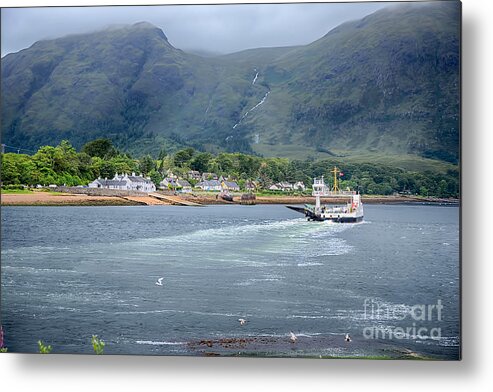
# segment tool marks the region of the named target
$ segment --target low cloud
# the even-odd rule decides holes
[[[195,50],[216,53],[229,53],[255,47],[284,46],[306,44],[312,42],[343,22],[360,18],[390,4],[388,3],[336,3],[310,4],[299,3],[295,4],[217,5],[149,6],[75,7],[2,8],[2,43],[2,56],[29,47],[36,41],[61,37],[70,34],[83,33],[102,29],[114,24],[131,24],[142,21],[147,21],[161,28],[175,47],[186,50]]]

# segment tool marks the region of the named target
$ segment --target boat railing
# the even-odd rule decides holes
[[[326,190],[322,191],[315,191],[315,190],[312,192],[312,196],[329,197],[351,196],[356,194],[356,191],[347,191],[342,190],[336,191],[330,191]]]

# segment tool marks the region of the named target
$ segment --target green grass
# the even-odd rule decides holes
[[[428,171],[445,173],[448,169],[456,169],[458,165],[437,160],[429,159],[409,154],[404,154],[400,155],[394,154],[378,153],[354,152],[346,157],[336,158],[341,160],[341,162],[346,161],[350,163],[369,163],[378,164],[396,167],[411,171],[415,171],[419,172]],[[337,150],[336,153],[340,153]]]
[[[23,190],[16,189],[16,190],[5,189],[1,189],[1,194],[29,194],[33,193],[32,191],[23,189]]]
[[[409,154],[392,154],[381,152],[352,151],[344,150],[335,150],[331,151],[338,156],[332,156],[326,153],[314,151],[312,148],[306,146],[292,145],[272,145],[260,144],[254,145],[254,151],[259,154],[266,157],[286,157],[290,159],[304,160],[308,156],[316,160],[323,159],[331,159],[341,164],[348,163],[360,164],[365,163],[379,164],[403,169],[409,171],[423,172],[428,171],[439,173],[445,173],[450,169],[457,169],[457,165],[437,160],[429,159]]]

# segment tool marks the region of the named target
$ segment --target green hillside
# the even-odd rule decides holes
[[[271,89],[265,116],[256,118],[259,123],[256,129],[269,128],[264,138],[261,130],[259,151],[274,148],[277,152],[281,146],[304,145],[329,155],[351,155],[357,153],[413,154],[457,163],[459,151],[459,58],[460,38],[459,9],[456,3],[435,4],[403,5],[382,10],[359,21],[344,24],[310,45],[291,51],[266,68],[264,80]]]
[[[435,2],[424,4],[407,4],[385,8],[360,20],[343,24],[310,45],[284,48],[260,48],[224,56],[204,57],[186,53],[170,45],[164,33],[153,25],[144,22],[129,26],[35,43],[32,47],[2,58],[2,143],[35,150],[42,145],[55,145],[65,138],[78,148],[88,141],[100,137],[110,138],[119,149],[139,155],[146,153],[157,155],[162,148],[173,151],[186,145],[216,153],[222,151],[255,153],[267,156],[284,156],[296,159],[314,159],[327,158],[351,162],[376,161],[418,170],[422,167],[446,170],[457,163],[459,158],[460,44],[460,2]]]

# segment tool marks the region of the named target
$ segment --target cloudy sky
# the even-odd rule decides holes
[[[30,46],[38,40],[55,38],[75,33],[82,33],[98,30],[114,24],[130,24],[142,21],[147,21],[161,28],[167,36],[171,44],[180,49],[218,53],[228,53],[255,47],[282,46],[304,44],[312,42],[343,22],[360,18],[391,3],[359,3],[292,4],[218,5],[147,6],[81,7],[2,8],[1,21],[1,56],[15,52]]]

